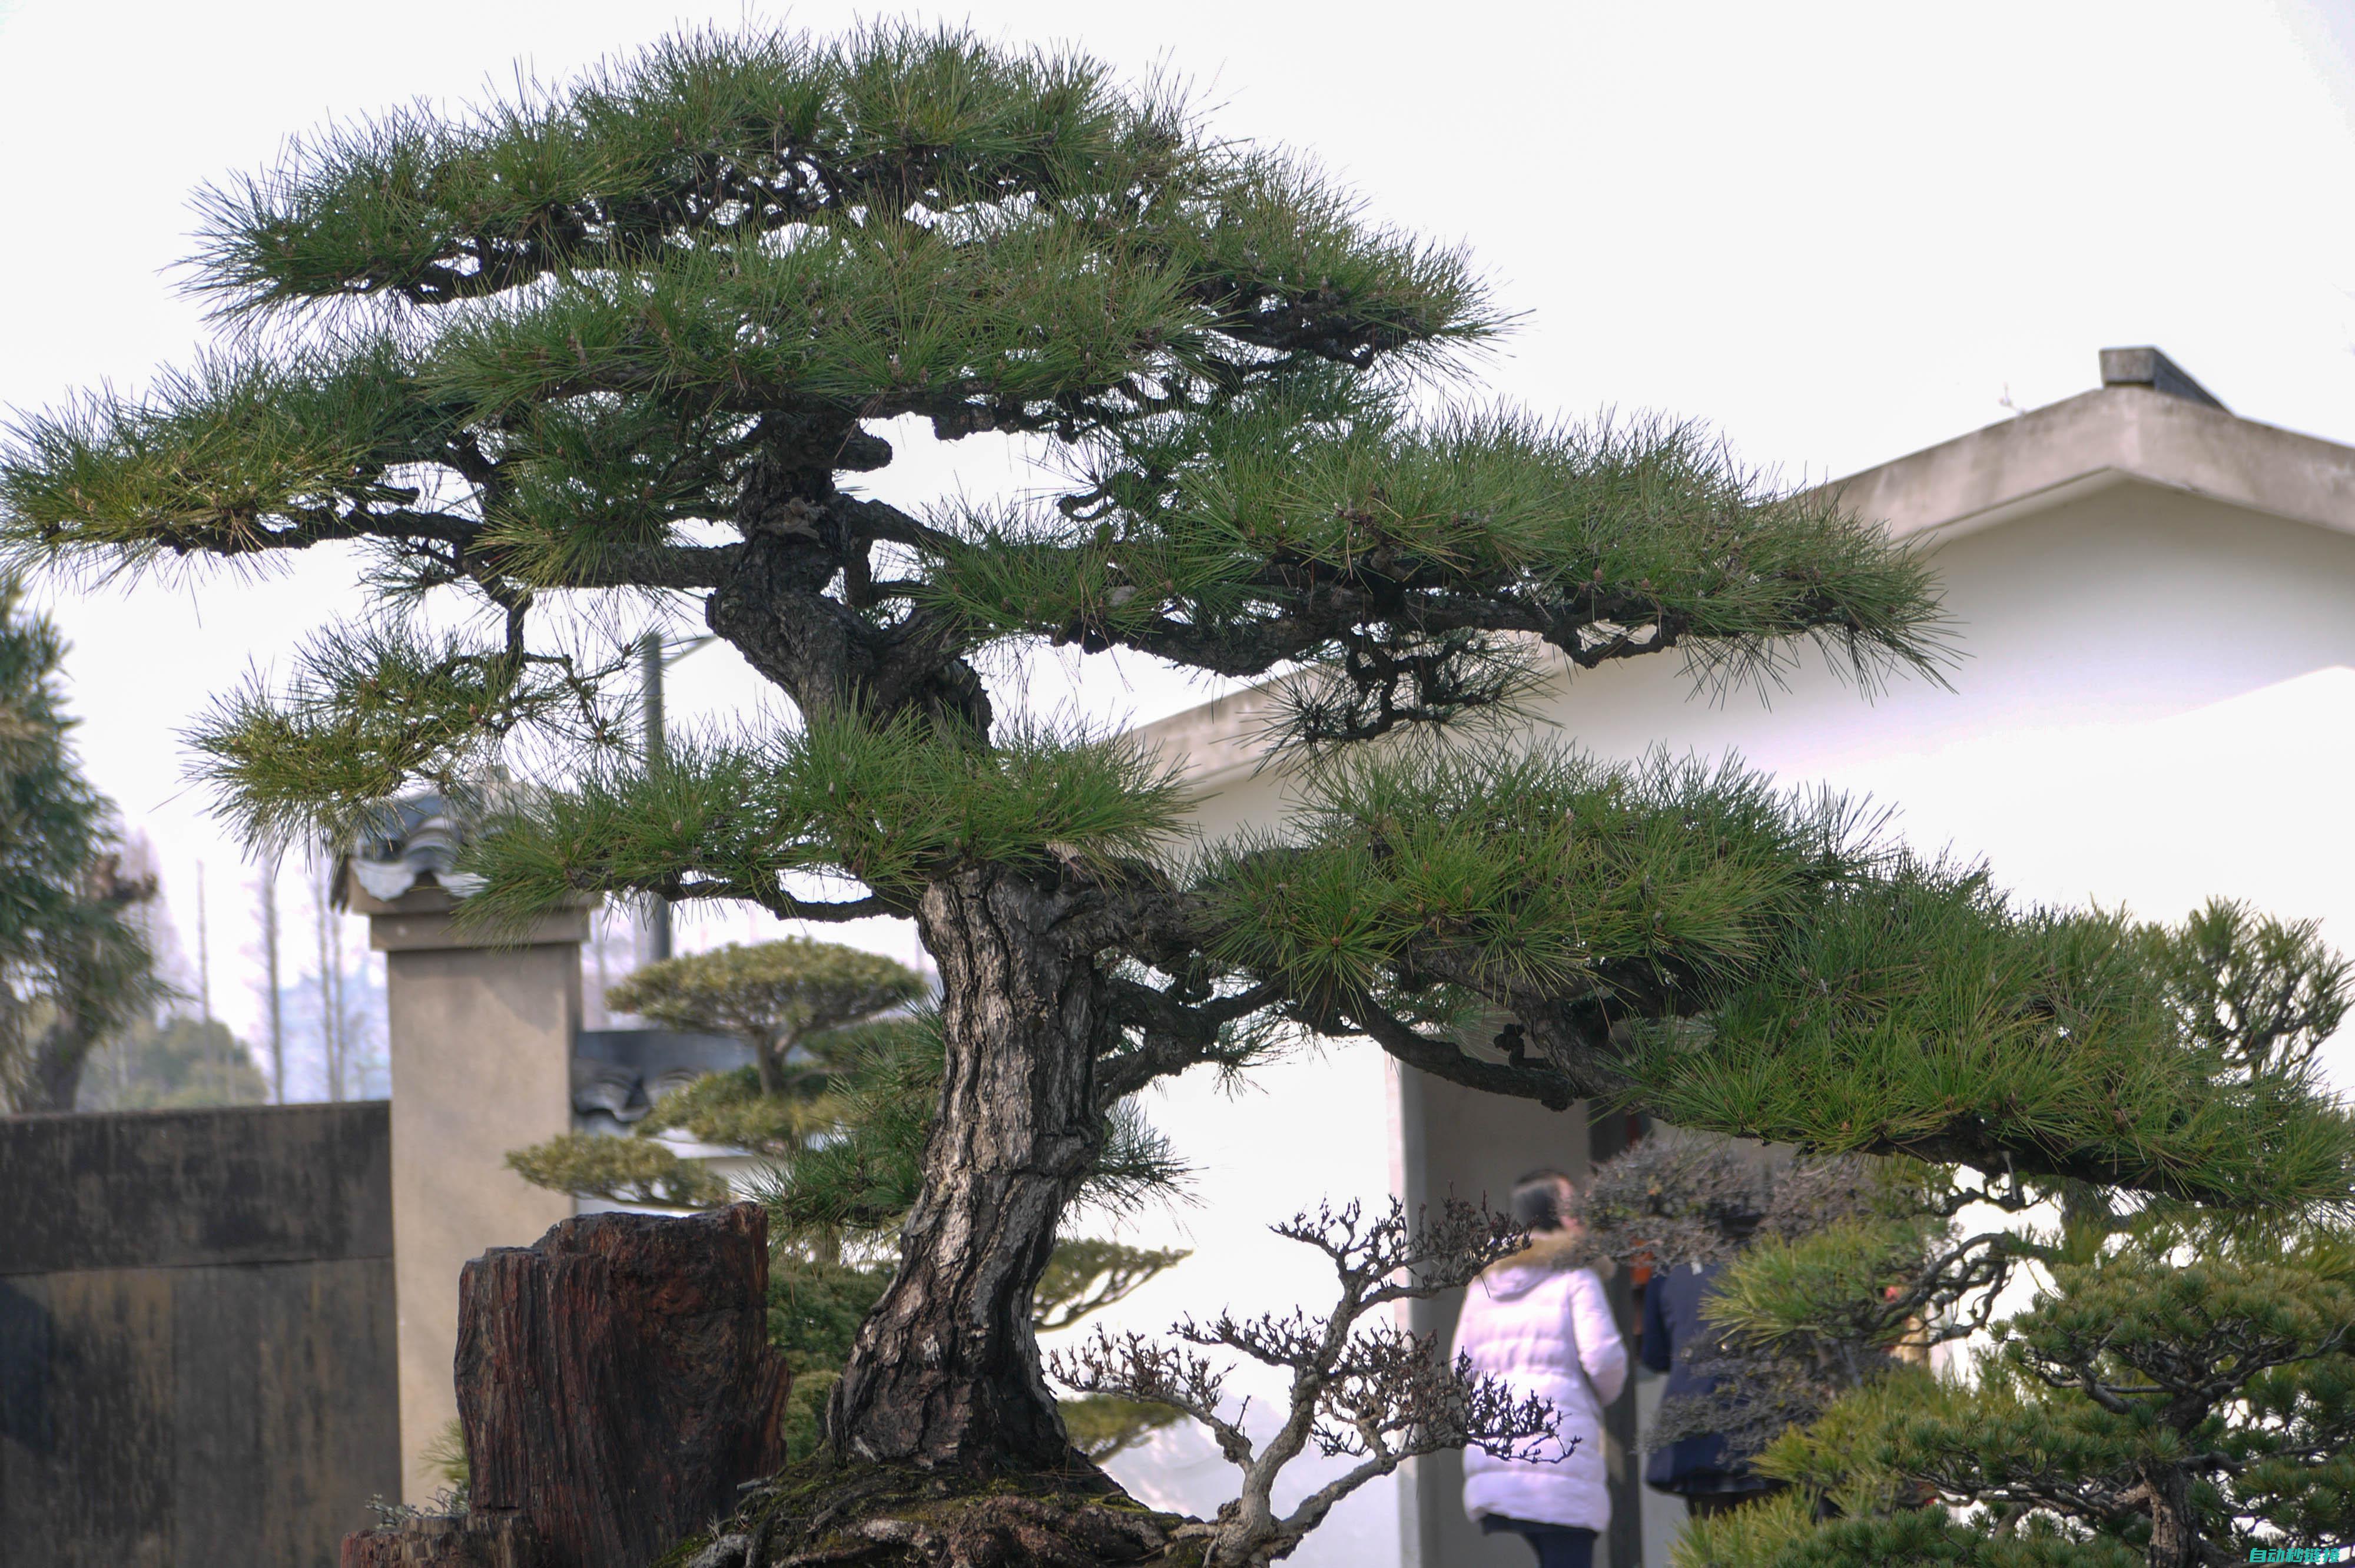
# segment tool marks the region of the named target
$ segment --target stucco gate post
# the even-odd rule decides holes
[[[571,1128],[570,1065],[581,1008],[581,949],[590,924],[586,909],[553,913],[522,933],[490,937],[454,927],[452,895],[435,885],[417,885],[391,899],[374,898],[355,879],[346,886],[351,908],[370,917],[370,946],[386,954],[389,1052],[391,1080],[391,1180],[403,1500],[421,1503],[445,1484],[427,1468],[422,1455],[457,1417],[453,1372],[457,1331],[459,1273],[466,1261],[494,1246],[528,1246],[576,1207],[570,1198],[532,1187],[503,1164],[507,1151],[558,1136]]]

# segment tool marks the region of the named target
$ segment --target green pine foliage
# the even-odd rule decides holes
[[[542,1144],[507,1153],[504,1163],[532,1185],[557,1191],[627,1205],[688,1210],[717,1208],[730,1200],[729,1183],[698,1160],[684,1158],[657,1141],[571,1131]]]
[[[1002,725],[987,749],[904,720],[880,728],[823,713],[763,745],[675,743],[654,768],[623,767],[591,773],[571,790],[517,805],[473,854],[491,885],[469,902],[469,917],[481,922],[517,921],[573,893],[657,885],[671,898],[737,896],[786,916],[818,908],[787,891],[789,878],[850,877],[874,891],[860,912],[905,911],[925,879],[973,862],[1049,868],[1071,862],[1105,867],[1167,853],[1180,839],[1184,799],[1172,768],[1126,739],[1018,724]]]
[[[832,1095],[823,1092],[808,1096],[764,1092],[756,1066],[707,1074],[662,1095],[633,1130],[642,1137],[677,1132],[701,1143],[736,1148],[772,1157],[790,1157],[803,1149],[812,1138],[832,1131],[841,1113]],[[826,1087],[832,1088],[839,1072],[828,1071]]]
[[[408,112],[297,143],[280,169],[211,190],[191,283],[227,316],[335,325],[292,349],[240,343],[136,396],[103,392],[23,423],[0,475],[1,530],[19,553],[112,571],[348,539],[365,544],[388,594],[466,588],[518,623],[536,591],[708,585],[743,547],[703,541],[791,423],[808,425],[836,469],[879,465],[890,448],[837,429],[914,412],[943,432],[1045,432],[1068,443],[1092,490],[1036,517],[919,520],[854,502],[899,577],[858,569],[843,592],[950,661],[1004,636],[1119,643],[1231,674],[1355,654],[1467,656],[1497,635],[1537,634],[1584,662],[1684,645],[1704,661],[1773,662],[1783,636],[1818,636],[1859,672],[1935,662],[1937,614],[1923,565],[1851,517],[1769,493],[1689,427],[1570,430],[1509,411],[1416,423],[1403,412],[1398,376],[1491,338],[1499,326],[1464,256],[1376,225],[1304,162],[1209,137],[1179,100],[1125,89],[1084,58],[996,48],[964,34],[884,24],[832,43],[777,33],[681,36],[561,90],[535,91],[459,121]],[[417,640],[388,625],[329,639],[282,689],[240,693],[197,733],[210,772],[259,834],[347,820],[409,777],[468,783],[488,737],[541,723],[596,744],[615,739],[592,693],[618,667],[506,635],[471,645]]]
[[[155,895],[153,879],[124,874],[113,805],[89,784],[67,740],[73,721],[65,711],[59,684],[65,645],[48,618],[29,610],[20,581],[0,577],[0,1110],[63,1112],[75,1109],[86,1061],[109,1038],[141,1020],[165,996],[137,909]]]
[[[428,635],[400,616],[325,631],[284,677],[229,695],[194,735],[205,773],[257,840],[337,832],[400,788],[425,782],[506,818],[477,845],[472,919],[509,923],[584,893],[748,900],[786,917],[913,912],[928,882],[980,865],[1122,884],[1109,951],[1174,1005],[1128,1008],[1131,1029],[1222,1038],[1237,995],[1288,1025],[1369,1034],[1416,1065],[1549,1100],[1613,1093],[1691,1124],[1817,1146],[1996,1157],[2179,1193],[2347,1191],[2349,1131],[2295,1072],[2219,1072],[2211,1051],[2164,1048],[2116,922],[2009,909],[1969,874],[1903,862],[1837,804],[1785,799],[1730,763],[1608,766],[1559,752],[1378,751],[1310,782],[1303,833],[1187,856],[1177,774],[1128,742],[995,715],[971,663],[1044,643],[1126,648],[1230,677],[1295,672],[1292,739],[1320,747],[1508,708],[1540,645],[1578,666],[1676,650],[1718,678],[1774,678],[1804,641],[1862,679],[1940,668],[1942,618],[1924,561],[1825,499],[1774,491],[1686,424],[1570,428],[1515,410],[1419,411],[1415,377],[1455,373],[1500,326],[1465,256],[1376,224],[1304,162],[1212,138],[1178,99],[1122,86],[1094,62],[889,23],[828,42],[784,33],[695,34],[457,119],[412,111],[314,136],[275,170],[211,190],[192,284],[229,318],[274,324],[138,394],[101,393],[21,422],[0,464],[0,536],[21,558],[112,571],[352,541],[389,610],[423,594],[474,599],[488,629]],[[599,591],[689,591],[802,709],[783,731],[710,735],[641,761],[615,706],[627,645],[573,607]],[[1071,488],[1009,513],[946,504],[919,517],[833,487],[891,455],[871,425],[911,413],[947,434],[1038,432],[1067,450]],[[1502,1072],[1446,1040],[1449,1026],[1500,1013],[1517,1020],[1537,1070]],[[495,763],[558,787],[485,789]]]
[[[890,1270],[786,1255],[772,1262],[768,1307],[768,1338],[794,1377],[783,1427],[787,1451],[793,1459],[806,1458],[819,1450],[826,1402],[847,1360],[859,1326],[889,1284]]]
[[[1054,513],[988,518],[932,581],[932,600],[996,632],[1147,643],[1178,635],[1168,622],[1250,639],[1287,608],[1293,583],[1378,577],[1539,603],[1578,601],[1631,626],[1660,623],[1663,635],[1693,639],[1701,656],[1771,671],[1785,647],[1761,635],[1780,629],[1814,635],[1841,661],[1869,676],[1891,659],[1926,668],[1935,658],[1924,567],[1824,501],[1780,497],[1740,469],[1699,429],[1656,422],[1564,427],[1514,411],[1454,416],[1418,425],[1397,401],[1334,405],[1329,390],[1313,389],[1231,421],[1172,438],[1129,443],[1102,457],[1104,486],[1137,515],[1117,533]],[[1426,632],[1546,630],[1535,613],[1518,626],[1450,626],[1444,614],[1418,617]],[[1604,657],[1607,638],[1577,650],[1581,657]],[[1819,618],[1832,598],[1841,608],[1837,623]]]
[[[1900,861],[1886,875],[1827,900],[1711,1013],[1705,1037],[1662,1034],[1627,1063],[1646,1103],[1672,1122],[1831,1150],[1895,1150],[1989,1168],[2013,1154],[2015,1167],[2190,1198],[2292,1205],[2343,1196],[2355,1141],[2306,1056],[2235,1050],[2177,1005],[2186,980],[2181,957],[2209,940],[2213,910],[2179,931],[2137,927],[2115,915],[2012,908],[1979,871]],[[2317,949],[2300,984],[2329,984],[2344,965]],[[2249,921],[2247,935],[2259,948],[2281,941],[2286,927]]]
[[[1816,1521],[1806,1498],[1786,1495],[1758,1501],[1716,1517],[1692,1520],[1675,1551],[1675,1568],[1748,1568],[1771,1563],[1777,1568],[1847,1568],[1861,1564],[1951,1564],[1970,1568],[2138,1568],[2143,1556],[2123,1542],[2072,1531],[2041,1517],[2001,1535],[1940,1507]]]
[[[1809,1424],[1783,1433],[1756,1461],[1761,1471],[1792,1485],[1785,1498],[1696,1528],[1677,1556],[1681,1568],[1877,1563],[1914,1540],[1942,1541],[1938,1560],[1978,1564],[2042,1560],[2057,1541],[2093,1560],[2156,1563],[2247,1560],[2252,1547],[2341,1541],[2355,1525],[2355,1278],[2343,1239],[2289,1234],[2186,1257],[2181,1230],[2158,1222],[2074,1262],[2055,1260],[2030,1306],[1996,1327],[1996,1345],[1966,1381],[1901,1367],[1863,1381]],[[1722,1315],[1729,1325],[1751,1315],[1737,1304]]]
[[[826,1034],[925,997],[926,985],[914,972],[890,959],[863,950],[797,937],[746,947],[735,944],[643,966],[607,993],[608,1006],[676,1029],[730,1033],[754,1051],[757,1083],[766,1096],[807,1103],[824,1096],[833,1072],[832,1053],[824,1045]]]
[[[1874,849],[1836,804],[1785,800],[1764,777],[1737,765],[1655,757],[1635,767],[1608,763],[1561,749],[1521,752],[1446,752],[1345,756],[1307,781],[1298,815],[1284,837],[1251,837],[1214,856],[1200,876],[1217,956],[1279,984],[1310,1008],[1400,993],[1425,976],[1481,997],[1578,1001],[1695,994],[1745,970],[1779,927],[1819,901],[1826,885],[1864,875]]]
[[[674,1029],[733,1033],[763,1052],[788,1051],[805,1038],[913,1002],[925,994],[922,980],[903,965],[864,950],[796,937],[749,946],[727,944],[714,950],[646,964],[607,992],[608,1006]]]

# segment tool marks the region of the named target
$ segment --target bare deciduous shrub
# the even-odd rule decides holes
[[[1048,1358],[1051,1375],[1074,1391],[1169,1405],[1202,1423],[1242,1476],[1241,1493],[1202,1529],[1212,1537],[1208,1562],[1220,1568],[1257,1568],[1286,1555],[1346,1495],[1415,1456],[1450,1447],[1478,1446],[1500,1456],[1529,1456],[1553,1441],[1554,1409],[1537,1396],[1517,1400],[1505,1383],[1475,1371],[1466,1357],[1449,1364],[1434,1337],[1366,1318],[1395,1304],[1458,1288],[1526,1242],[1504,1217],[1451,1200],[1434,1220],[1426,1211],[1411,1218],[1395,1199],[1385,1214],[1369,1221],[1357,1202],[1299,1215],[1272,1230],[1326,1253],[1341,1286],[1333,1310],[1182,1320],[1171,1328],[1181,1346],[1099,1328],[1090,1340]],[[1243,1426],[1248,1403],[1226,1412],[1223,1387],[1231,1371],[1186,1345],[1228,1349],[1292,1374],[1284,1422],[1263,1445],[1255,1444]],[[1327,1456],[1355,1456],[1358,1463],[1278,1518],[1272,1498],[1278,1474],[1312,1445]]]

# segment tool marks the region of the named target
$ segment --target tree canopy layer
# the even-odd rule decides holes
[[[256,839],[342,832],[387,795],[424,783],[506,816],[470,851],[485,921],[597,893],[748,901],[789,919],[913,915],[941,975],[942,1093],[894,1282],[868,1319],[832,1411],[844,1452],[939,1465],[1059,1462],[1066,1444],[1037,1369],[1028,1298],[1119,1099],[1197,1064],[1240,1070],[1303,1032],[1368,1036],[1416,1069],[1553,1104],[1605,1093],[1702,1125],[1841,1150],[1916,1150],[2210,1197],[2345,1198],[2355,1140],[2299,1062],[2231,1061],[2171,1007],[2169,984],[2115,920],[2011,908],[1976,872],[1910,859],[1839,804],[1785,795],[1736,764],[1603,764],[1571,752],[1408,742],[1510,707],[1547,657],[1577,669],[1674,651],[1712,679],[1773,677],[1805,649],[1860,682],[1939,672],[1944,623],[1927,563],[1828,497],[1767,487],[1692,427],[1644,421],[1583,426],[1444,399],[1504,324],[1463,254],[1380,225],[1302,158],[1215,138],[1181,97],[1119,83],[1095,61],[886,23],[831,41],[766,31],[679,36],[574,80],[459,115],[418,108],[297,141],[276,168],[208,190],[192,281],[230,329],[217,350],[140,395],[101,391],[19,423],[0,468],[0,535],[20,559],[119,573],[348,544],[380,613],[322,631],[282,679],[229,693],[194,736],[208,777]],[[1130,650],[1194,670],[1284,682],[1284,731],[1310,770],[1304,812],[1284,832],[1191,853],[1178,775],[1132,743],[999,712],[982,672],[1048,645]],[[633,607],[686,603],[791,700],[792,720],[642,750],[627,719]],[[1027,503],[894,507],[854,487],[894,455],[880,425],[912,416],[944,439],[1020,434],[1057,455],[1065,482]],[[418,630],[426,601],[479,609],[447,635]],[[496,771],[545,787],[483,790]]]
[[[922,998],[928,990],[918,975],[888,958],[839,944],[794,938],[746,947],[734,945],[645,965],[607,993],[608,1005],[672,1028],[727,1032],[752,1048],[762,1093],[780,1097],[797,1085],[805,1099],[825,1093],[830,1065],[823,1051],[803,1048],[808,1039]]]

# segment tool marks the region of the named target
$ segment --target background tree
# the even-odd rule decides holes
[[[175,1013],[159,1021],[141,1018],[105,1041],[86,1062],[75,1109],[87,1111],[155,1109],[271,1103],[271,1088],[248,1045],[218,1019],[204,1020]]]
[[[1969,1211],[2019,1214],[2049,1197],[2051,1184],[1990,1179],[1910,1159],[1852,1157],[1775,1158],[1753,1146],[1663,1129],[1595,1168],[1578,1196],[1586,1244],[1594,1254],[1662,1274],[1689,1266],[1723,1266],[1711,1293],[1717,1335],[1690,1341],[1678,1352],[1708,1390],[1665,1399],[1648,1437],[1655,1449],[1707,1434],[1725,1437],[1730,1458],[1750,1460],[1786,1431],[1813,1421],[1843,1396],[1902,1366],[1925,1362],[1935,1348],[1984,1331],[1997,1296],[2024,1260],[2041,1254],[2032,1240],[1999,1227],[1966,1231],[1956,1220]]]
[[[85,1061],[102,1040],[147,1012],[163,996],[145,937],[132,915],[155,892],[153,880],[123,875],[112,806],[84,778],[67,741],[70,725],[58,685],[65,646],[47,618],[27,611],[20,583],[0,579],[0,1104],[17,1111],[74,1110]]]
[[[1678,1557],[1684,1568],[1782,1563],[1859,1564],[1921,1559],[1987,1564],[2066,1561],[2166,1565],[2250,1562],[2252,1549],[2340,1541],[2355,1525],[2355,1281],[2344,1239],[2222,1233],[2185,1256],[2183,1230],[2160,1224],[2076,1262],[2055,1262],[2031,1306],[1998,1325],[1997,1343],[1965,1382],[1904,1366],[1868,1381],[1765,1447],[1759,1468],[1793,1483],[1792,1494],[1698,1526]]]
[[[1862,681],[1939,667],[1941,613],[1926,563],[1825,497],[1776,493],[1685,426],[1571,427],[1512,411],[1425,407],[1501,325],[1463,256],[1373,223],[1302,160],[1215,137],[1166,91],[1124,89],[1095,62],[887,24],[827,42],[774,32],[692,36],[461,117],[411,110],[296,143],[278,168],[209,190],[192,283],[239,332],[141,397],[101,392],[21,423],[0,471],[0,532],[25,559],[133,571],[352,543],[385,615],[324,631],[279,685],[232,693],[195,735],[208,774],[255,838],[337,833],[416,781],[464,795],[492,763],[544,776],[470,852],[474,919],[510,922],[589,892],[749,901],[784,919],[912,916],[941,976],[942,1089],[893,1279],[862,1328],[832,1410],[843,1455],[949,1469],[1061,1466],[1069,1448],[1034,1353],[1030,1296],[1119,1101],[1198,1064],[1241,1071],[1301,1032],[1368,1037],[1415,1069],[1552,1104],[1606,1095],[1694,1125],[1840,1151],[1893,1150],[2191,1194],[2346,1195],[2350,1126],[2295,1070],[2222,1082],[2212,1052],[2179,1043],[2147,961],[2116,921],[2012,908],[1970,870],[1899,856],[1858,815],[1727,767],[1363,742],[1505,711],[1540,656],[1576,669],[1678,650],[1705,677],[1771,678],[1802,645]],[[1045,645],[1119,648],[1227,677],[1292,675],[1285,738],[1314,765],[1286,832],[1189,856],[1178,775],[1136,747],[1000,711],[980,670]],[[687,603],[789,699],[796,719],[632,755],[624,717],[632,645],[587,604]],[[950,440],[994,432],[1039,439],[1071,476],[1033,504],[904,510],[842,487],[892,458],[880,427],[905,417]],[[1504,1060],[1463,1039],[1467,1019],[1511,1018]],[[477,612],[432,635],[420,601]]]
[[[806,1152],[814,1137],[835,1136],[844,1120],[837,1095],[853,1079],[887,1072],[902,1030],[852,1029],[875,1015],[918,1001],[927,992],[921,976],[887,958],[843,945],[796,938],[747,947],[734,944],[646,965],[606,992],[607,1006],[672,1028],[732,1034],[751,1048],[755,1065],[741,1072],[709,1074],[662,1095],[627,1139],[576,1132],[508,1155],[507,1163],[537,1186],[617,1202],[690,1209],[719,1207],[729,1200],[727,1181],[652,1139],[672,1130],[788,1165]],[[838,1253],[840,1231],[812,1230],[826,1259]]]
[[[745,1041],[754,1051],[760,1090],[769,1097],[811,1098],[824,1091],[828,1073],[824,1052],[813,1043],[825,1033],[923,998],[929,988],[916,973],[881,955],[838,944],[796,937],[750,946],[729,944],[712,951],[646,964],[606,993],[608,1006],[675,1029],[730,1034]]]

